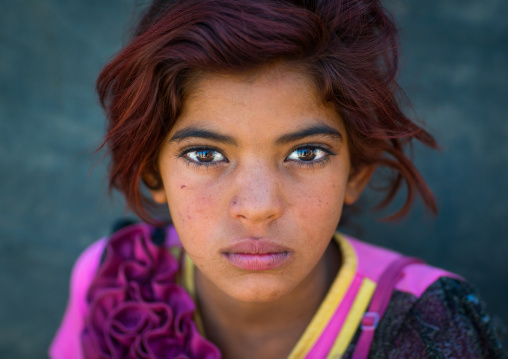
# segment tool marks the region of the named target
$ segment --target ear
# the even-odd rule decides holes
[[[163,204],[167,203],[167,198],[166,193],[163,187],[161,189],[153,190],[151,189],[149,190],[153,200],[157,203],[159,204]]]
[[[141,177],[144,183],[148,189],[152,198],[156,203],[161,204],[167,203],[167,197],[160,175],[153,173],[146,173]]]
[[[366,186],[370,180],[373,174],[376,167],[375,165],[368,165],[370,166],[365,166],[351,173],[346,186],[346,191],[344,199],[344,203],[348,205],[355,203]]]

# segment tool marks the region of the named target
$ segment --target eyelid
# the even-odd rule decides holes
[[[316,166],[323,166],[332,159],[330,157],[337,154],[328,146],[323,144],[303,144],[299,145],[292,149],[286,157],[284,161],[289,164],[298,166],[300,167],[313,168]],[[288,159],[294,152],[301,149],[306,149],[319,150],[324,152],[324,155],[320,158],[307,161],[292,159]]]
[[[298,150],[303,149],[321,150],[322,151],[329,155],[333,155],[337,154],[328,146],[329,145],[308,143],[306,144],[299,145],[290,150],[287,156],[285,157],[287,158],[293,153]]]
[[[330,160],[330,156],[337,155],[327,144],[318,144],[308,143],[306,144],[302,144],[294,147],[285,158],[283,162],[289,162],[294,163],[300,166],[304,166],[311,167],[319,164],[324,165],[324,163]],[[220,165],[225,163],[229,163],[229,160],[223,151],[213,146],[203,145],[194,145],[192,146],[188,146],[180,150],[176,156],[178,158],[182,158],[189,165],[194,165],[198,167],[208,167]],[[287,159],[291,154],[300,149],[309,149],[322,151],[326,154],[317,160],[305,161],[301,160]],[[187,156],[188,152],[199,151],[208,151],[206,150],[217,152],[221,154],[224,160],[207,162],[200,162],[192,159]]]
[[[228,158],[225,155],[222,151],[212,146],[187,146],[179,151],[176,157],[181,158],[186,161],[186,163],[190,165],[194,165],[200,167],[209,167],[218,165],[229,162]],[[193,152],[198,152],[200,151],[211,151],[219,153],[223,158],[223,160],[218,161],[204,162],[200,162],[188,157],[188,153]]]

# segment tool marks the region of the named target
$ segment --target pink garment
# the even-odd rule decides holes
[[[91,245],[79,258],[72,273],[70,299],[62,324],[49,350],[50,357],[54,359],[67,358],[157,358],[183,358],[220,359],[221,354],[215,346],[200,335],[192,318],[195,305],[190,295],[175,281],[179,270],[178,262],[167,249],[168,245],[174,247],[180,244],[174,228],[159,229],[142,223],[125,227],[111,235],[107,240],[103,239]],[[154,241],[163,240],[163,246],[157,245]],[[106,253],[103,262],[99,264],[102,253]]]
[[[377,282],[384,269],[393,261],[400,258],[401,254],[384,248],[362,242],[358,240],[348,237],[348,240],[355,250],[358,260],[358,273],[363,276]],[[412,264],[403,271],[404,275],[402,279],[398,282],[395,288],[400,291],[410,293],[418,297],[433,283],[442,277],[448,277],[456,279],[463,280],[460,276],[454,274],[447,271],[424,264]]]
[[[363,278],[367,278],[377,283],[380,277],[388,266],[394,261],[403,257],[402,255],[396,252],[360,241],[349,237],[346,238],[353,248],[357,259],[357,271],[354,278],[343,299],[339,304],[325,329],[321,334],[313,347],[308,353],[305,359],[326,358],[341,330],[347,316],[355,300],[361,285]],[[421,263],[423,264],[412,264],[406,267],[403,271],[402,279],[397,284],[395,289],[409,293],[419,297],[433,283],[442,277],[449,277],[459,279],[463,279],[452,273]]]
[[[86,296],[92,282],[97,272],[101,256],[104,251],[108,238],[102,238],[87,248],[78,259],[72,271],[69,301],[60,327],[49,349],[49,356],[53,359],[66,359],[70,358],[83,359],[81,344],[81,334],[84,328],[84,321],[88,308]],[[386,267],[394,260],[402,256],[398,253],[353,239],[346,238],[354,248],[358,264],[357,273],[344,298],[339,305],[324,331],[309,354],[308,358],[323,358],[328,353],[340,331],[347,315],[354,301],[363,278],[368,278],[376,282]],[[419,297],[430,285],[443,276],[461,279],[460,277],[446,271],[423,264],[414,264],[404,270],[404,276],[396,286],[397,290],[407,292]],[[176,231],[173,227],[168,227],[166,231],[166,246],[181,246]]]
[[[107,238],[102,238],[91,245],[81,254],[75,264],[71,275],[70,294],[68,304],[61,324],[49,349],[49,357],[53,359],[83,359],[80,338],[80,334],[84,327],[84,319],[87,311],[86,294],[95,275],[103,252],[106,244]]]
[[[332,317],[328,325],[306,357],[307,359],[320,358],[325,358],[332,347],[345,321],[362,283],[362,278],[356,274],[349,288]]]

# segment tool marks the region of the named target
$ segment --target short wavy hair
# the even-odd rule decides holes
[[[437,147],[435,140],[429,133],[402,112],[400,102],[406,98],[396,81],[398,69],[399,47],[397,30],[388,12],[375,0],[186,0],[166,1],[155,0],[142,17],[133,38],[103,69],[97,80],[97,91],[108,120],[108,130],[101,148],[107,146],[111,155],[109,174],[110,187],[123,192],[130,207],[145,221],[153,220],[150,210],[154,204],[142,191],[143,178],[148,174],[157,180],[146,185],[154,189],[162,186],[157,166],[159,151],[164,140],[178,118],[193,79],[202,72],[239,73],[256,70],[272,63],[285,62],[303,71],[312,79],[323,101],[334,105],[345,124],[349,141],[352,169],[370,165],[388,167],[393,175],[383,187],[384,197],[378,207],[384,207],[392,201],[405,182],[407,190],[405,202],[399,210],[386,219],[398,218],[407,213],[413,202],[416,192],[420,194],[426,206],[437,213],[434,197],[412,162],[403,151],[415,139],[430,147]]]

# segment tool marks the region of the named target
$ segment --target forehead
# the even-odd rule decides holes
[[[202,73],[195,76],[189,89],[185,100],[182,113],[171,132],[186,126],[192,126],[203,127],[216,130],[233,130],[239,133],[243,132],[248,135],[262,129],[269,129],[273,133],[279,133],[300,127],[321,123],[334,127],[343,132],[343,123],[334,107],[323,102],[317,92],[313,81],[305,74],[282,65],[274,65],[258,70],[239,74],[207,73]]]
[[[259,69],[237,73],[216,73],[204,72],[200,73],[195,76],[189,89],[185,105],[199,102],[215,102],[220,94],[222,99],[236,102],[242,98],[244,102],[251,101],[258,99],[266,101],[263,94],[273,92],[279,93],[282,89],[285,95],[290,96],[296,99],[305,97],[309,100],[317,100],[318,96],[314,84],[310,79],[310,77],[301,72],[290,69],[288,65],[274,65],[266,66]],[[282,96],[277,96],[273,100],[281,100]],[[301,96],[297,95],[301,92]]]

